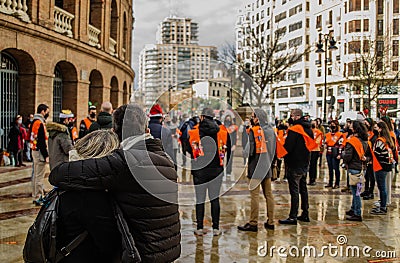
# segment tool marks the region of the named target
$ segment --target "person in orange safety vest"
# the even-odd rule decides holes
[[[210,108],[204,108],[200,118],[200,123],[193,129],[189,131],[189,141],[192,152],[192,171],[196,197],[196,214],[197,228],[194,232],[195,235],[202,236],[205,232],[203,223],[204,219],[206,195],[207,190],[211,205],[211,211],[213,235],[217,236],[221,234],[219,227],[220,215],[220,207],[219,198],[222,181],[225,155],[227,150],[228,138],[228,133],[221,128],[214,119],[214,111]]]
[[[89,133],[89,130],[92,123],[96,121],[96,117],[97,111],[96,106],[92,105],[89,108],[89,114],[86,118],[81,121],[80,126],[79,134],[79,138],[82,138]]]

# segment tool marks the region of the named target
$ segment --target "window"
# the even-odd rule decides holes
[[[382,71],[383,69],[383,64],[382,60],[378,61],[377,60],[376,67],[378,71]]]
[[[320,0],[318,1],[319,5],[322,5],[322,0]]]
[[[369,10],[369,0],[364,0],[364,10]]]
[[[369,19],[364,19],[363,22],[363,30],[364,32],[368,32],[369,30]]]
[[[322,89],[318,89],[317,92],[317,97],[322,97],[323,95],[323,90]]]
[[[317,71],[317,77],[321,77],[322,75],[322,71],[323,70],[319,69]],[[322,96],[322,95],[321,94],[321,96]]]
[[[264,10],[262,10],[261,13],[261,19],[263,19],[265,17],[264,12]]]
[[[302,21],[299,21],[299,22],[289,25],[289,32],[293,32],[294,31],[302,28]]]
[[[393,19],[393,35],[399,35],[399,19]]]
[[[399,62],[397,61],[393,61],[392,64],[392,71],[399,71]]]
[[[399,40],[393,40],[392,46],[393,56],[399,56]]]
[[[301,13],[302,11],[302,4],[298,5],[290,9],[289,10],[289,17],[290,17],[298,13]]]
[[[276,50],[276,51],[280,51],[288,49],[287,48],[287,43],[285,42],[283,43],[281,43],[277,45]]]
[[[302,77],[302,71],[300,70],[296,71],[293,71],[288,73],[288,80],[292,80],[295,83],[298,81],[296,80]]]
[[[363,52],[368,52],[369,48],[369,41],[367,40],[363,40]]]
[[[349,12],[356,11],[361,11],[361,0],[349,0]]]
[[[399,13],[399,0],[393,0],[393,13]]]
[[[306,11],[310,11],[310,2],[306,2]]]
[[[322,26],[322,15],[318,15],[320,16],[317,16],[316,21],[316,26],[317,28],[321,28]]]
[[[309,28],[310,26],[310,20],[308,17],[306,20],[306,28]]]
[[[353,20],[348,23],[348,33],[357,32],[361,32],[361,20]]]
[[[329,14],[328,21],[329,25],[332,25],[333,23],[333,11],[331,10],[330,9]]]
[[[377,20],[377,34],[380,36],[384,35],[383,34],[383,20]]]
[[[360,73],[360,62],[350,62],[352,63],[348,63],[348,76],[358,76]]]
[[[281,21],[286,18],[287,14],[286,16],[286,12],[287,11],[283,12],[275,16],[275,23],[279,23]]]
[[[377,48],[376,46],[377,50],[377,56],[383,56],[384,48],[384,41],[377,41]]]
[[[302,44],[302,36],[289,40],[289,48],[291,48],[299,46]]]
[[[307,69],[309,68],[305,69],[305,78],[309,78],[309,69]]]
[[[383,2],[383,0],[378,0],[378,5],[377,3],[378,7],[378,14],[383,14],[384,7]]]
[[[285,89],[281,89],[277,90],[277,98],[288,98],[288,90],[287,88]]]
[[[290,93],[290,97],[300,97],[304,95],[303,88],[304,87],[294,87],[296,88],[291,88]]]

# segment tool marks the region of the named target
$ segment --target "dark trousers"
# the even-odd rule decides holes
[[[191,153],[190,148],[191,147],[189,141],[190,140],[183,139],[181,140],[182,152],[182,162],[184,167],[186,164],[186,152]]]
[[[173,149],[173,154],[172,159],[173,157],[175,171],[177,171],[177,155],[178,149]]]
[[[380,207],[382,208],[386,208],[387,204],[387,196],[388,194],[386,186],[386,178],[389,174],[389,172],[382,170],[379,171],[375,173],[376,178],[376,182],[379,190],[380,203]]]
[[[306,181],[307,173],[307,169],[303,168],[298,169],[288,168],[287,172],[287,178],[289,186],[289,189],[291,197],[291,207],[289,217],[290,218],[296,219],[298,214],[299,204],[299,193],[301,197],[301,203],[302,215],[308,216],[308,210],[309,206],[308,201],[308,194]]]
[[[375,175],[373,170],[373,166],[372,165],[368,165],[367,167],[365,179],[365,192],[367,192],[372,195],[375,187]]]
[[[21,149],[22,150],[13,151],[14,164],[15,166],[23,164],[23,150]]]
[[[329,172],[329,185],[333,185],[333,173],[335,170],[335,185],[339,185],[340,183],[340,170],[339,166],[340,160],[333,156],[334,155],[327,154],[326,156],[328,164]]]
[[[206,195],[207,189],[211,205],[211,209],[212,225],[213,229],[219,229],[220,209],[220,205],[219,200],[220,190],[222,182],[222,175],[213,180],[206,183],[198,183],[194,175],[194,179],[196,198],[196,213],[197,229],[203,229],[204,226],[203,223],[205,211],[205,205]]]
[[[312,151],[311,154],[310,164],[309,175],[309,182],[312,183],[316,181],[317,175],[317,168],[319,155],[319,151]]]

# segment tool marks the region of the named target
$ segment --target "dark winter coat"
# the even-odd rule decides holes
[[[258,178],[256,179],[270,178],[272,177],[271,166],[274,156],[276,145],[276,138],[275,133],[272,126],[266,125],[261,128],[264,130],[264,134],[267,144],[267,153],[256,154],[256,140],[254,135],[253,130],[250,129],[249,138],[249,146],[248,173],[247,177],[250,178]],[[255,125],[259,127],[259,124]]]
[[[217,135],[220,129],[218,125],[213,119],[205,118],[199,125],[199,133],[203,149],[204,155],[199,157],[195,160],[192,161],[192,172],[194,176],[194,184],[200,184],[205,183],[214,179],[218,176],[223,172],[223,168],[220,164],[220,161],[218,149],[218,142]]]
[[[8,135],[9,139],[9,141],[7,149],[8,152],[13,152],[13,153],[17,152],[23,148],[23,134],[22,134],[19,126],[17,125],[19,124],[13,124],[10,130]]]
[[[160,140],[148,139],[145,143],[138,143],[126,150],[118,150],[104,158],[85,160],[63,164],[52,170],[49,179],[50,183],[62,189],[83,191],[92,190],[109,190],[115,197],[126,217],[130,229],[143,262],[171,262],[180,257],[181,245],[180,224],[177,200],[178,196],[177,175],[173,164],[164,153]]]
[[[171,157],[174,155],[173,151],[173,147],[172,136],[171,131],[167,128],[162,126],[159,119],[157,118],[150,118],[149,124],[148,127],[150,130],[151,135],[155,138],[159,139],[162,141],[162,145],[166,153]]]
[[[368,157],[366,161],[361,161],[356,150],[355,149],[350,143],[346,143],[344,150],[344,152],[342,152],[342,157],[344,162],[347,166],[348,169],[357,170],[361,171],[366,169],[366,163],[371,159],[369,158]],[[360,140],[363,146],[365,153],[365,157],[370,156],[370,149],[367,141],[364,141]]]
[[[285,141],[284,147],[288,153],[285,157],[285,163],[289,168],[296,169],[308,169],[309,164],[310,160],[310,152],[305,145],[305,141],[302,135],[296,132],[289,130],[287,137]],[[312,138],[314,138],[313,132],[312,132],[310,123],[302,118],[294,122],[294,125],[298,125],[298,124],[303,126],[305,132]]]
[[[48,144],[49,152],[49,160],[50,170],[51,170],[60,164],[69,161],[69,151],[73,150],[73,145],[68,131],[68,127],[62,124],[54,123],[47,123],[46,127],[49,134]]]
[[[121,235],[116,224],[110,194],[103,191],[67,191],[60,196],[58,214],[59,218],[57,222],[58,231],[57,236],[57,246],[60,249],[86,230],[88,231],[88,237],[68,256],[59,263],[89,263],[93,262],[106,263],[120,263],[122,254],[121,247]]]
[[[112,129],[113,125],[112,124],[113,118],[112,120],[112,115],[106,112],[100,112],[97,118],[97,121],[92,123],[89,129],[89,133],[97,130],[108,129]]]

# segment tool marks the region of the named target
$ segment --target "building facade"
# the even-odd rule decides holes
[[[285,32],[279,41],[278,47],[275,53],[276,58],[280,57],[281,52],[290,52],[294,50],[301,54],[305,48],[310,47],[310,52],[304,53],[302,61],[293,65],[278,79],[271,85],[270,92],[274,94],[270,102],[273,107],[274,114],[281,118],[287,117],[287,112],[292,108],[298,107],[312,116],[323,118],[324,110],[324,100],[328,101],[326,113],[328,118],[337,118],[341,112],[352,110],[361,111],[367,108],[369,100],[365,74],[360,78],[360,69],[369,67],[369,73],[373,75],[375,79],[382,79],[385,83],[370,93],[371,103],[370,111],[372,116],[377,116],[380,106],[387,106],[394,112],[397,108],[399,95],[397,82],[399,49],[399,0],[380,0],[376,1],[364,0],[332,0],[304,1],[282,0],[275,1],[249,0],[239,13],[236,26],[236,43],[238,56],[245,63],[254,63],[251,52],[252,48],[246,39],[246,27],[255,30],[264,44],[268,46],[270,38],[280,30]],[[320,41],[325,44],[324,36],[335,38],[337,49],[332,50],[327,46],[323,46],[324,50],[328,48],[327,56],[323,53],[317,53],[315,46]],[[367,64],[360,61],[368,57],[371,62]],[[395,117],[398,113],[392,113],[391,117]],[[325,93],[325,71],[326,73],[326,89]]]
[[[60,0],[53,2],[42,2],[37,0],[23,1],[12,0],[0,2],[0,58],[1,62],[0,73],[0,127],[8,131],[10,123],[18,113],[25,117],[35,112],[38,104],[44,103],[50,106],[50,119],[56,120],[61,109],[68,109],[73,110],[79,121],[87,115],[89,101],[96,105],[100,105],[104,101],[112,101],[114,108],[128,102],[134,77],[134,72],[131,67],[131,47],[134,18],[133,18],[132,2],[128,1],[107,0],[103,1],[97,0],[92,1]],[[5,147],[8,139],[3,135],[1,147]]]
[[[164,95],[170,90],[175,91],[179,91],[190,86],[192,81],[208,79],[212,74],[211,65],[217,58],[217,48],[212,46],[204,46],[198,45],[198,25],[189,18],[168,17],[164,21],[160,23],[157,33],[157,44],[153,45],[146,45],[140,55],[139,84],[139,90],[143,90],[145,95],[145,106],[150,107],[157,101]]]

